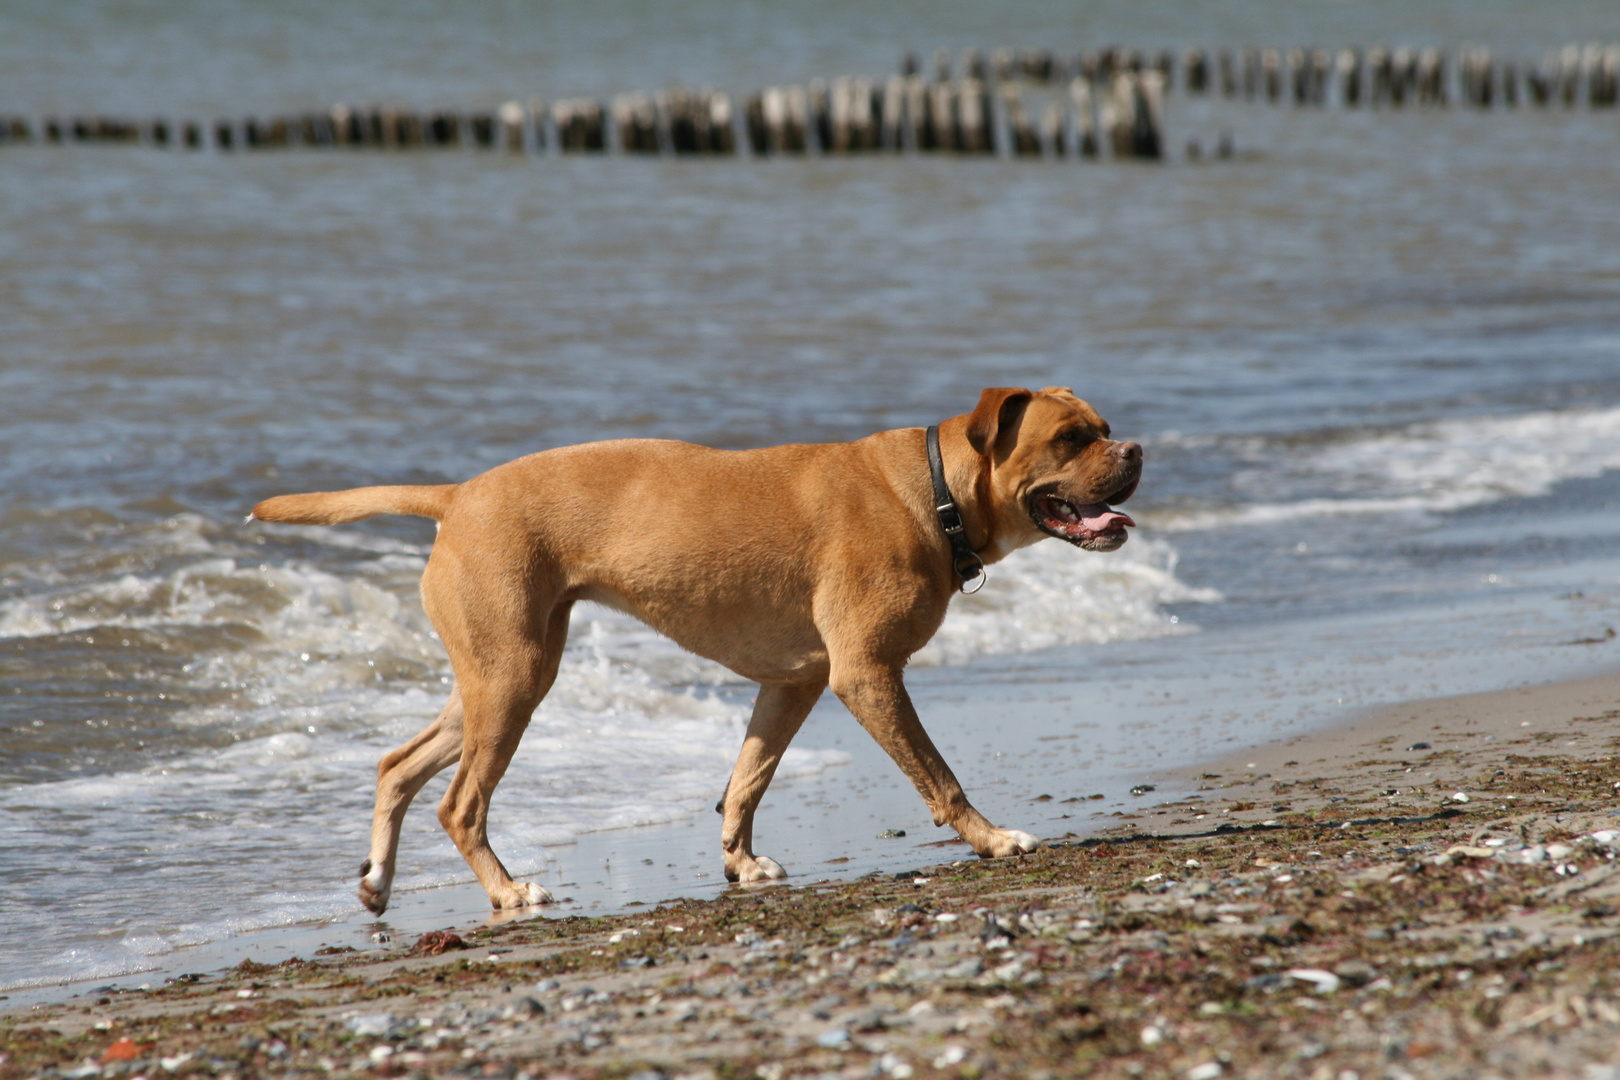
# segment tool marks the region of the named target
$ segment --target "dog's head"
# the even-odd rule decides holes
[[[1089,405],[1066,388],[1049,387],[1036,392],[1014,388],[986,388],[967,425],[967,439],[984,460],[981,485],[995,519],[995,534],[1006,551],[1052,536],[1091,551],[1113,551],[1125,543],[1132,520],[1112,507],[1129,499],[1140,479],[1143,455],[1138,443],[1111,440],[1109,424]]]

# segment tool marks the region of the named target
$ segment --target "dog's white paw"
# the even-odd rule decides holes
[[[733,872],[728,869],[727,877],[732,881],[743,884],[764,882],[785,879],[788,875],[786,870],[774,860],[765,856],[754,856],[746,863],[740,866]]]
[[[391,881],[380,865],[376,865],[368,858],[361,866],[361,880],[356,894],[365,907],[373,913],[379,915],[385,912],[391,896]]]
[[[552,903],[554,899],[551,893],[543,887],[534,883],[513,883],[510,888],[497,894],[491,894],[492,907],[498,910],[520,908],[528,906]]]
[[[1041,847],[1040,841],[1031,834],[1017,830],[997,829],[986,848],[978,852],[982,857],[991,858],[1014,856],[1031,852]]]

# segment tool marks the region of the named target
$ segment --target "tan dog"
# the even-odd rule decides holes
[[[922,428],[884,431],[853,443],[720,451],[672,441],[622,440],[558,448],[517,459],[459,485],[378,487],[270,498],[254,508],[254,517],[273,522],[331,525],[389,513],[433,517],[440,529],[422,580],[423,603],[450,656],[456,685],[440,717],[380,763],[370,857],[362,867],[359,897],[375,913],[388,905],[402,819],[412,798],[436,773],[460,761],[437,815],[498,909],[551,901],[544,887],[515,883],[486,841],[489,804],[532,715],[556,677],[574,602],[588,599],[631,614],[684,647],[762,685],[722,805],[725,874],[733,882],[785,877],[777,862],[752,851],[752,819],[781,756],[824,689],[829,686],[921,792],[937,825],[951,825],[981,857],[1011,856],[1039,846],[1030,834],[995,827],[973,808],[919,721],[902,681],[903,666],[937,631],[962,580],[936,506]],[[939,428],[944,477],[961,513],[967,542],[986,565],[1050,535],[1090,550],[1113,550],[1125,542],[1129,518],[1108,508],[1133,493],[1141,471],[1141,446],[1112,440],[1107,422],[1068,389],[985,389],[974,412],[944,421]]]

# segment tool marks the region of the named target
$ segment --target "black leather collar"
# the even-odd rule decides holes
[[[988,578],[982,560],[971,546],[966,536],[963,519],[952,497],[944,475],[943,461],[939,445],[938,425],[927,427],[926,443],[936,511],[941,525],[951,545],[954,572],[960,579],[960,589],[964,592],[976,592]],[[968,589],[968,583],[978,581],[974,588]]]

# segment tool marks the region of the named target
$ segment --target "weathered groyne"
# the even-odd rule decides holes
[[[1164,100],[1173,93],[1310,108],[1385,109],[1464,107],[1614,110],[1620,102],[1620,45],[1567,45],[1530,64],[1497,57],[1482,47],[1269,48],[1156,50],[1109,48],[1064,54],[1051,50],[965,50],[956,61],[942,49],[927,70],[913,53],[887,78],[846,77],[764,89],[736,100],[724,91],[683,89],[619,95],[611,99],[513,100],[491,110],[419,110],[339,104],[328,109],[274,117],[138,120],[115,117],[0,117],[0,144],[119,144],[192,151],[477,149],[528,154],[624,154],[670,156],[768,156],[918,153],[1152,160],[1165,156]],[[1223,135],[1214,149],[1218,157],[1230,154],[1230,139]],[[1188,156],[1202,152],[1194,139]]]
[[[624,94],[605,102],[587,98],[511,101],[493,110],[419,112],[393,108],[338,105],[327,110],[267,118],[141,121],[109,117],[28,119],[0,116],[0,143],[83,143],[145,145],[153,148],[229,152],[287,149],[345,150],[480,149],[522,153],[756,156],[883,153],[1016,154],[1133,158],[1157,158],[1162,153],[1163,83],[1157,73],[1120,71],[1096,86],[1080,80],[1046,104],[1038,123],[1032,122],[1020,87],[971,78],[932,83],[915,76],[895,76],[883,81],[852,77],[761,90],[736,103],[725,91],[691,90]]]
[[[1482,108],[1520,106],[1613,108],[1620,104],[1620,44],[1587,43],[1549,50],[1534,62],[1496,56],[1486,47],[1466,45],[1450,51],[1435,47],[1381,46],[1330,49],[1319,47],[1210,49],[1194,46],[1181,51],[1106,48],[1067,54],[1052,50],[965,50],[957,67],[966,76],[1008,84],[1062,83],[1079,78],[1093,85],[1108,82],[1114,73],[1157,71],[1166,85],[1193,96],[1218,94],[1227,98],[1299,105],[1339,105],[1347,108],[1464,105]],[[942,49],[933,58],[935,80],[948,81],[952,72],[952,57]],[[914,53],[902,59],[901,74],[915,74],[922,65]]]

